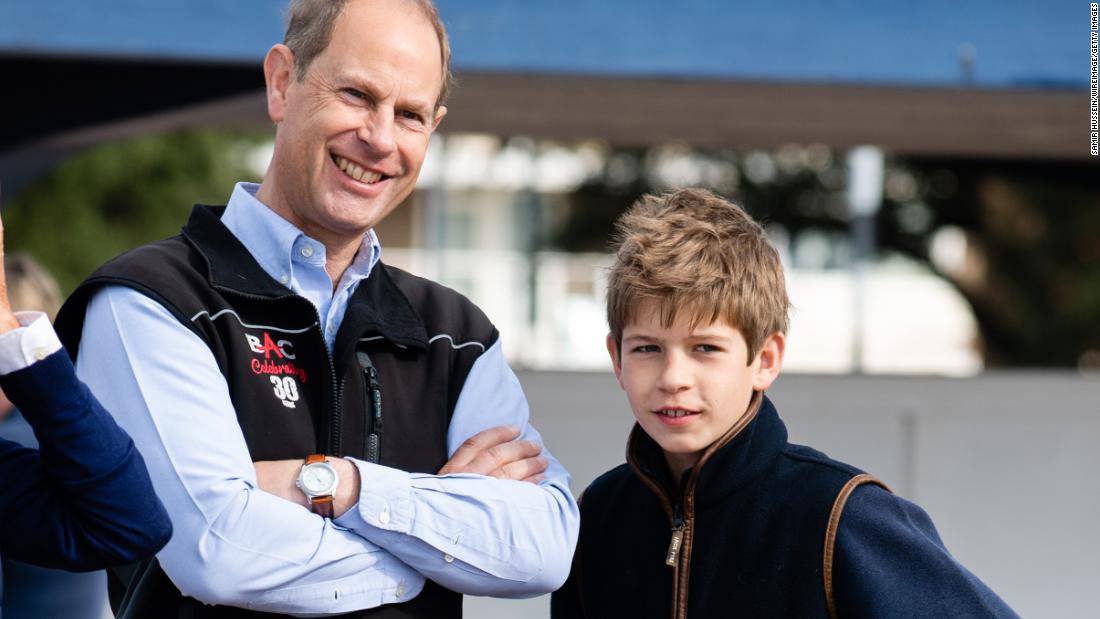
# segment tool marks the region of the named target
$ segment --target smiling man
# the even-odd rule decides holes
[[[250,617],[251,612],[369,617],[458,617],[462,593],[522,597],[550,592],[565,580],[579,525],[565,470],[546,450],[528,420],[527,400],[503,358],[498,332],[480,310],[456,292],[383,264],[373,227],[412,192],[432,133],[444,117],[450,54],[445,31],[430,0],[293,0],[285,43],[273,46],[264,60],[268,111],[277,128],[273,160],[260,185],[238,183],[225,207],[196,206],[181,235],[131,251],[102,267],[75,292],[58,317],[69,350],[79,350],[78,369],[143,451],[176,533],[157,561],[138,566],[126,584],[125,611],[142,616]]]

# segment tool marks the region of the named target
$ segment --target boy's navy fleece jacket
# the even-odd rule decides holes
[[[917,506],[868,481],[876,481],[855,468],[830,459],[816,450],[788,443],[786,429],[768,398],[756,393],[746,416],[705,452],[699,463],[675,484],[659,446],[636,425],[628,445],[628,462],[597,478],[581,497],[581,535],[568,582],[551,599],[554,619],[577,617],[829,617],[824,575],[830,574],[833,605],[838,617],[1016,617],[1015,612],[949,554],[927,514]],[[825,541],[832,514],[841,514],[832,545]],[[846,504],[834,510],[837,495],[852,488]],[[825,547],[833,547],[831,560],[825,559]]]

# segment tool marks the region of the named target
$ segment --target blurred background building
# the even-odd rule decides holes
[[[785,262],[794,309],[785,377],[772,391],[796,438],[877,474],[931,512],[951,550],[1025,616],[1091,617],[1100,575],[1100,495],[1095,491],[1100,423],[1100,166],[1088,149],[1088,4],[1076,2],[754,2],[623,0],[438,0],[452,39],[459,83],[414,195],[379,227],[386,261],[460,290],[485,309],[503,334],[506,352],[531,395],[534,419],[574,477],[574,491],[620,460],[631,417],[605,362],[603,301],[610,223],[639,193],[702,185],[735,199],[764,221]],[[224,203],[235,180],[259,180],[271,153],[259,60],[282,33],[283,0],[107,0],[100,2],[10,0],[0,5],[0,80],[3,85],[0,166],[9,246],[35,252],[69,289],[102,261],[132,246],[176,232],[194,201]],[[527,602],[468,601],[470,616],[543,616],[546,599]]]

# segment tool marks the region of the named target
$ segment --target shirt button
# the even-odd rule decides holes
[[[395,593],[396,597],[399,598],[404,595],[405,591],[405,585],[404,580],[397,585]]]
[[[390,516],[388,511],[384,511],[379,514],[378,519],[380,523],[384,525],[390,523]]]
[[[48,351],[43,347],[39,347],[34,350],[33,355],[36,360],[41,360],[45,359],[48,355]]]
[[[284,274],[280,277],[280,282],[285,285],[289,282],[289,278],[288,275]]]
[[[447,563],[453,563],[454,559],[454,557],[453,556],[449,554],[445,554],[444,557],[444,561]]]
[[[301,252],[304,257],[308,258],[312,256],[314,251],[311,245],[307,245],[302,248]]]

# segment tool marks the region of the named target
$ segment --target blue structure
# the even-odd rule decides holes
[[[1086,88],[1088,80],[1088,3],[1067,0],[1022,2],[929,0],[917,1],[796,0],[781,3],[708,0],[439,0],[440,9],[452,37],[456,69],[463,71],[569,74],[936,86],[956,86],[963,83],[996,88]],[[249,63],[259,61],[270,45],[281,38],[286,0],[99,0],[54,0],[47,2],[8,0],[0,5],[0,52]],[[965,78],[959,52],[975,54],[971,80]]]
[[[871,142],[901,155],[1082,160],[1088,156],[1089,3],[1061,0],[1047,2],[794,0],[785,3],[685,0],[437,0],[452,39],[455,67],[461,78],[442,129],[564,139],[595,138],[636,146],[678,140],[702,146],[749,148],[816,142],[840,148]],[[9,188],[71,151],[107,138],[192,125],[267,126],[260,61],[271,44],[281,40],[286,0],[51,0],[6,0],[0,4],[0,79],[4,80],[3,112],[22,121],[0,124],[0,172]]]

